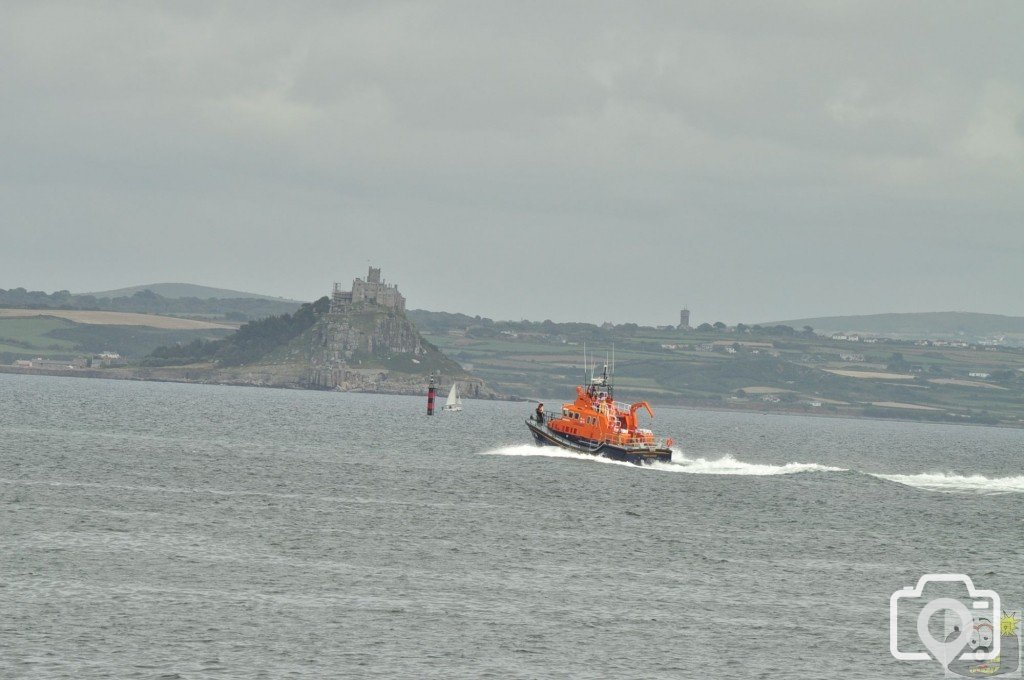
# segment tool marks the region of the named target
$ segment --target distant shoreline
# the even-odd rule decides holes
[[[417,376],[415,387],[407,377],[389,380],[385,383],[386,387],[361,387],[349,389],[332,388],[287,381],[271,382],[251,377],[228,378],[224,377],[211,378],[207,370],[184,367],[162,367],[144,368],[126,367],[104,368],[37,368],[0,365],[0,374],[118,380],[206,385],[212,385],[329,392],[333,391],[358,393],[391,394],[405,396],[426,396],[428,378],[423,377],[421,387]],[[478,399],[486,401],[529,401],[497,394],[492,391],[483,396],[463,394],[463,399]],[[250,376],[266,376],[272,372],[260,366],[253,366]],[[446,378],[446,384],[450,384],[451,380],[474,383],[476,379]]]
[[[743,413],[782,416],[802,416],[816,418],[824,418],[871,421],[876,422],[898,422],[934,425],[966,426],[977,427],[992,427],[1008,429],[1024,429],[1024,422],[1017,424],[1007,422],[1000,423],[962,422],[951,420],[933,420],[890,417],[881,417],[848,413],[815,412],[796,409],[779,408],[774,410],[761,410],[741,408],[731,408],[724,406],[719,407],[703,405],[675,404],[664,404],[656,405],[657,408],[728,413]]]
[[[226,379],[212,380],[173,374],[174,369],[144,369],[148,371],[168,371],[166,373],[139,375],[134,368],[78,369],[62,369],[32,368],[0,365],[0,374],[118,380],[241,387],[330,392],[331,391],[368,394],[390,394],[398,396],[426,396],[426,384],[421,388],[415,388],[399,386],[395,389],[375,389],[363,388],[343,390],[296,384],[277,384],[261,383],[243,379],[234,380]],[[777,407],[771,410],[753,408],[665,402],[653,405],[658,409],[668,409],[728,413],[743,413],[782,416],[799,416],[883,422],[900,422],[939,425],[989,427],[1012,429],[1024,429],[1024,422],[1017,424],[1009,422],[995,423],[961,422],[950,420],[933,420],[891,417],[881,417],[849,413],[813,412],[795,408]],[[519,396],[498,395],[487,397],[463,396],[464,399],[529,403],[537,400]],[[556,398],[547,397],[553,402],[560,401]]]

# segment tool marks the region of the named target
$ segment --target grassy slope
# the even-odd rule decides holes
[[[52,337],[47,334],[58,329],[67,329],[76,325],[72,322],[52,317],[20,317],[18,318],[0,318],[0,356],[7,357],[7,362],[17,358],[31,358],[35,356],[69,358],[75,349],[75,343],[71,341]]]
[[[230,298],[216,297],[208,298],[190,297],[180,298],[175,295],[185,292],[233,294],[233,291],[223,291],[219,289],[190,288],[188,284],[180,284],[187,287],[168,297],[164,297],[144,287],[131,295],[110,297],[97,297],[87,294],[72,295],[66,291],[47,293],[43,291],[30,291],[20,288],[6,290],[0,289],[0,310],[59,310],[100,311],[157,315],[170,318],[190,318],[208,321],[219,321],[231,324],[264,318],[277,315],[294,313],[302,304],[296,301],[244,293],[242,298]],[[73,318],[70,320],[88,323],[92,321]],[[125,293],[137,289],[125,289]]]
[[[906,412],[875,408],[870,402],[899,402],[937,407],[942,418],[953,420],[962,419],[947,413],[967,414],[979,422],[994,418],[1012,424],[1024,424],[1024,372],[1024,351],[917,347],[910,343],[876,344],[852,343],[819,338],[780,338],[763,335],[666,331],[643,329],[630,333],[615,332],[617,384],[622,399],[648,398],[653,402],[760,409],[787,409],[854,414],[927,418],[940,417],[926,412]],[[428,338],[456,360],[473,365],[473,372],[505,392],[522,396],[569,397],[582,374],[582,346],[563,343],[542,334],[520,333],[518,337],[474,338],[457,331],[431,334]],[[903,371],[914,378],[903,382],[840,376],[826,372],[827,368],[884,372],[893,352],[900,352],[909,366]],[[1005,390],[931,383],[930,378],[966,379],[971,371],[995,372],[1008,369],[1013,377],[1006,381],[984,380]],[[736,354],[725,353],[724,345],[709,353],[692,349],[697,342],[736,341],[772,343],[772,348],[739,348]],[[753,385],[781,389],[782,403],[764,402],[759,395],[746,395],[737,391]],[[839,354],[865,354],[865,362],[845,362]],[[844,402],[813,407],[801,402],[820,400]],[[681,344],[687,348],[663,349],[660,344]]]
[[[111,350],[128,357],[140,357],[149,353],[157,346],[182,342],[189,342],[198,337],[204,338],[221,337],[228,331],[206,330],[202,331],[182,330],[164,330],[138,326],[127,326],[80,324],[54,317],[39,316],[31,317],[0,318],[0,362],[9,363],[17,359],[39,357],[68,358]]]
[[[224,329],[233,330],[238,324],[222,323],[163,315],[125,312],[81,310],[45,309],[20,309],[0,308],[0,318],[35,317],[55,317],[79,324],[90,325],[141,326],[170,330],[195,330]]]

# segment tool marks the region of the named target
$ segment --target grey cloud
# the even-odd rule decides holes
[[[0,255],[0,287],[100,289],[154,280],[180,280],[310,298],[361,270],[370,258],[404,288],[411,305],[493,315],[670,323],[684,301],[701,317],[751,321],[813,314],[961,308],[1024,315],[1019,296],[1006,291],[1021,282],[1024,78],[1018,4],[851,3],[687,4],[397,3],[95,5],[39,2],[6,9],[0,28],[0,186],[4,247]],[[592,285],[601,294],[559,308],[557,290],[590,262],[612,269]],[[465,285],[450,286],[451,268],[465,278]]]

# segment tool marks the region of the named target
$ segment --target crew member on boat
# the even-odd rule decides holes
[[[543,403],[538,403],[535,412],[535,420],[539,423],[544,423],[544,407]]]

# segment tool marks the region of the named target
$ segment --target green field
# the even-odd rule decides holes
[[[0,358],[8,355],[19,358],[29,358],[35,356],[61,358],[74,358],[76,344],[72,341],[47,335],[56,330],[71,328],[77,325],[72,322],[51,317],[25,317],[23,318],[0,318]],[[8,359],[3,363],[8,363],[13,359]]]
[[[956,347],[881,340],[874,343],[841,341],[790,329],[726,329],[704,332],[624,326],[609,329],[580,324],[478,321],[469,317],[426,318],[417,310],[415,320],[430,329],[425,337],[501,392],[514,396],[549,400],[570,399],[583,376],[583,342],[601,365],[614,344],[617,396],[625,400],[648,399],[653,403],[766,411],[782,411],[1024,426],[1024,350],[1001,347]],[[969,373],[988,373],[987,378],[970,377]]]
[[[127,358],[136,358],[144,356],[159,346],[190,342],[196,338],[212,338],[223,337],[230,330],[170,330],[136,326],[82,324],[47,316],[0,318],[0,363],[8,364],[18,359],[44,358],[69,359],[84,355],[88,356],[103,351],[114,351]]]

